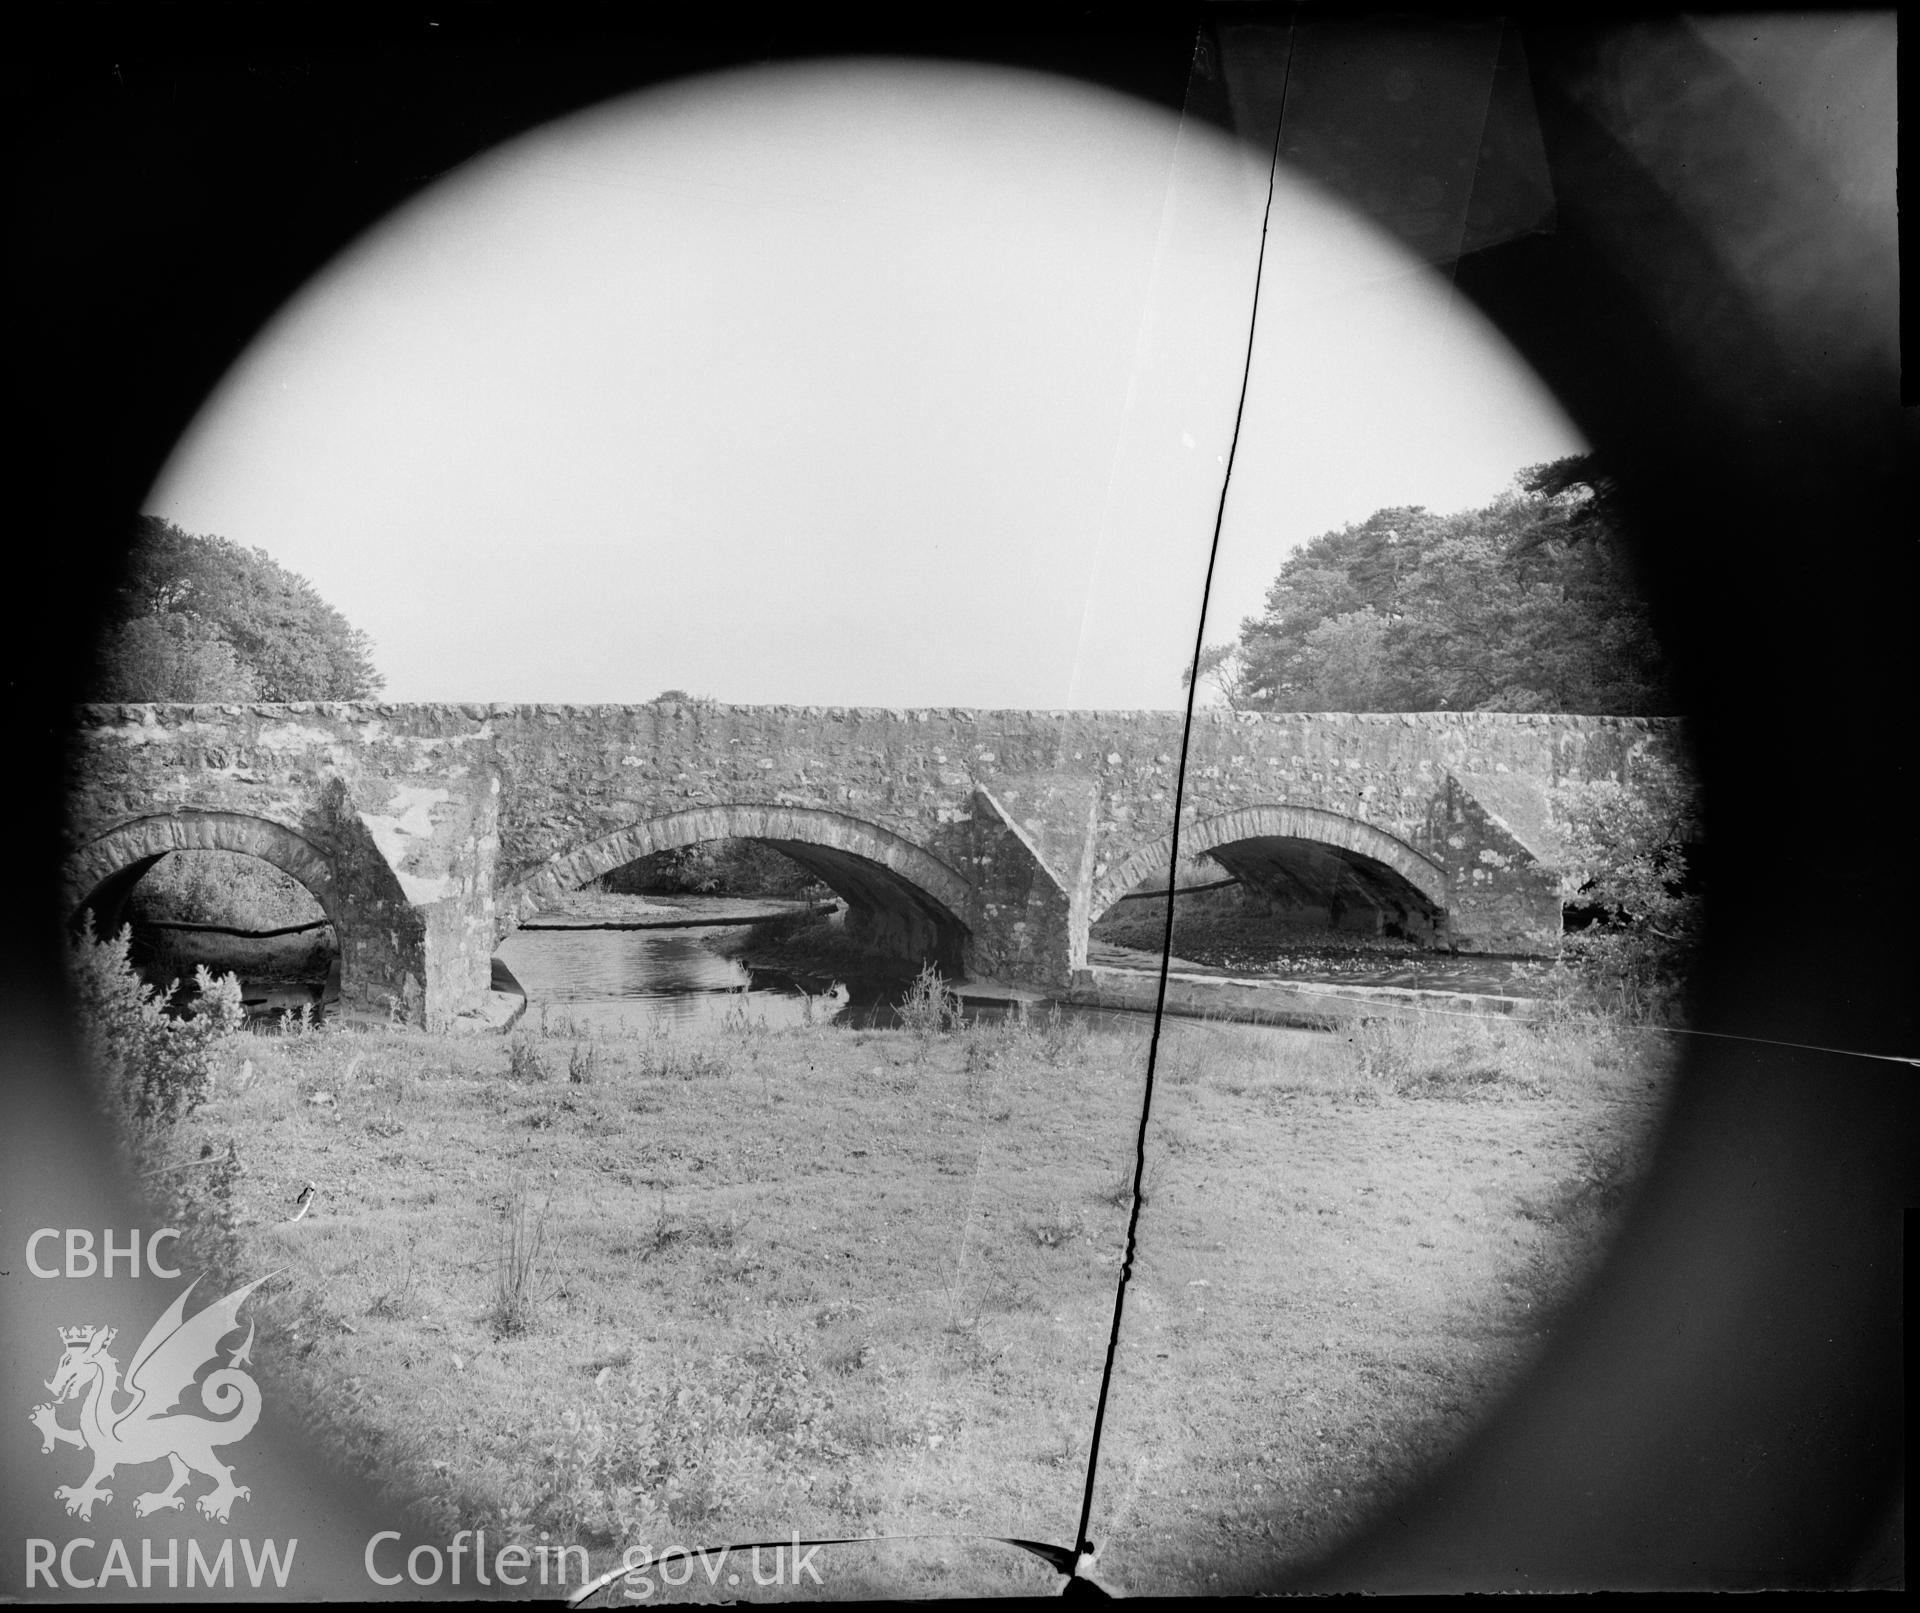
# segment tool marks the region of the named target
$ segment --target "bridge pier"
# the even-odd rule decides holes
[[[1444,791],[1433,804],[1430,821],[1447,876],[1445,941],[1457,951],[1551,957],[1559,953],[1562,930],[1562,852],[1541,788],[1486,774],[1449,774]]]
[[[429,904],[385,903],[378,912],[355,915],[358,921],[337,927],[341,950],[339,1016],[360,1023],[397,1023],[436,1031],[450,1029],[463,1017],[480,1017],[491,982],[491,945],[473,943],[477,927],[491,927],[491,909],[455,899]]]
[[[481,1017],[490,983],[495,930],[494,889],[497,862],[499,781],[497,775],[449,767],[440,777],[361,786],[359,803],[348,802],[344,786],[338,791],[342,808],[351,812],[361,834],[347,837],[344,848],[358,855],[347,883],[387,892],[376,923],[356,925],[356,945],[350,957],[342,936],[342,1010],[349,1015],[391,1017],[431,1030],[447,1030],[463,1017]]]
[[[1034,834],[1015,818],[1015,808],[984,789],[975,791],[966,857],[972,893],[967,916],[969,934],[964,970],[972,976],[1041,987],[1068,985],[1077,954],[1083,960],[1088,926],[1086,876],[1069,880],[1052,864],[1073,847],[1043,846]]]

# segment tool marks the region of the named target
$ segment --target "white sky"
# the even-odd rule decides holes
[[[999,69],[865,62],[744,70],[650,92],[567,119],[467,164],[344,253],[268,328],[210,401],[148,499],[151,513],[269,551],[368,632],[394,700],[642,701],[671,686],[740,702],[1134,708],[1179,706],[1241,368],[1266,177],[1264,157],[1163,112],[1067,81]],[[1230,638],[1296,543],[1389,503],[1453,509],[1487,500],[1520,468],[1585,446],[1546,393],[1464,298],[1310,186],[1283,178],[1274,211],[1249,402],[1228,510],[1209,641]]]

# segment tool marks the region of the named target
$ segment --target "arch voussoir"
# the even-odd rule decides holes
[[[332,920],[336,917],[338,894],[332,866],[325,854],[292,827],[271,820],[237,812],[185,811],[150,816],[120,824],[73,850],[63,869],[64,907],[69,916],[76,913],[106,881],[132,865],[178,851],[225,851],[257,857],[280,869],[306,888]]]
[[[632,824],[583,846],[559,854],[512,886],[498,906],[500,940],[543,906],[626,864],[656,853],[718,839],[750,839],[797,842],[857,856],[888,870],[939,908],[957,925],[968,911],[969,884],[960,873],[903,837],[864,821],[821,809],[728,804],[691,808]]]
[[[1244,807],[1202,818],[1182,827],[1179,838],[1181,855],[1194,856],[1241,841],[1268,838],[1298,839],[1333,846],[1373,859],[1396,872],[1438,908],[1447,905],[1446,872],[1435,862],[1396,837],[1366,822],[1320,809],[1277,803]],[[1134,850],[1095,881],[1089,904],[1088,922],[1094,922],[1124,894],[1152,874],[1166,870],[1171,864],[1174,837],[1167,835]]]

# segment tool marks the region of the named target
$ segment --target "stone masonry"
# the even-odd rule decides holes
[[[136,881],[171,849],[245,851],[280,866],[314,893],[341,938],[343,1007],[438,1027],[479,1008],[497,943],[553,898],[645,854],[723,836],[760,838],[805,865],[847,899],[849,931],[903,958],[935,958],[947,972],[1058,986],[1085,965],[1088,926],[1132,887],[1167,874],[1182,726],[1180,714],[723,706],[702,703],[632,706],[307,704],[90,707],[81,715],[71,780],[66,885],[70,909],[112,924]],[[1461,951],[1551,954],[1567,889],[1550,790],[1559,783],[1608,777],[1633,786],[1686,765],[1673,720],[1469,713],[1291,715],[1206,711],[1195,717],[1178,846],[1182,858],[1209,852],[1280,910],[1353,929],[1402,933]]]

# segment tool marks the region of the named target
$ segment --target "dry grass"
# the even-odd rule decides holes
[[[192,1125],[237,1145],[250,1169],[234,1190],[239,1235],[249,1269],[291,1268],[266,1307],[276,1392],[305,1404],[323,1441],[424,1504],[429,1527],[584,1543],[604,1567],[621,1549],[861,1532],[1072,1538],[1129,1202],[1147,1033],[1039,1018],[946,1034],[731,1025],[695,1036],[463,1042],[390,1032],[259,1039],[252,1082],[219,1090]],[[1123,1590],[1201,1590],[1309,1552],[1439,1455],[1511,1376],[1618,1209],[1663,1079],[1643,1054],[1589,1031],[1426,1020],[1363,1026],[1352,1039],[1186,1022],[1164,1031],[1136,1278],[1110,1410],[1094,1526],[1103,1577]],[[820,1560],[830,1597],[1048,1592],[1058,1581],[1030,1557],[958,1540],[830,1552]],[[306,1180],[320,1193],[302,1222],[286,1221]],[[722,1597],[698,1575],[672,1599]]]
[[[1591,1026],[1531,1029],[1508,1022],[1425,1018],[1375,1022],[1344,1040],[1301,1037],[1281,1068],[1245,1028],[1187,1023],[1169,1026],[1148,1154],[1138,1262],[1111,1398],[1093,1526],[1103,1582],[1133,1594],[1253,1590],[1347,1534],[1445,1458],[1542,1343],[1562,1305],[1602,1251],[1646,1156],[1668,1076],[1663,1051]]]

